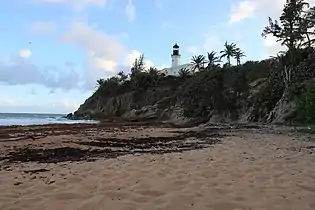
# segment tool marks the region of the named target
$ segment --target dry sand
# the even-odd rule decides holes
[[[0,129],[0,133],[6,133],[0,141],[1,160],[0,165],[0,209],[68,210],[97,210],[101,209],[112,210],[154,209],[169,210],[201,209],[214,210],[271,210],[276,209],[291,210],[315,210],[315,157],[313,136],[307,139],[290,134],[285,130],[275,130],[271,128],[226,128],[220,129],[212,127],[194,128],[195,132],[187,132],[192,129],[156,128],[151,126],[121,127],[120,129],[113,127],[104,127],[92,128],[88,126],[77,130],[66,126],[52,128],[48,136],[34,140],[24,139],[17,140],[11,137],[22,135],[21,129]],[[50,129],[41,127],[28,131],[34,136],[39,136]],[[76,152],[59,153],[55,149],[62,148],[77,148]],[[37,162],[40,158],[44,159],[42,164]],[[99,144],[89,144],[86,142],[98,142]],[[205,148],[201,149],[197,146],[202,144]],[[45,150],[34,150],[37,148],[45,148]],[[91,153],[82,153],[88,149]],[[107,136],[115,140],[110,141]],[[197,139],[204,139],[196,143]],[[100,144],[106,142],[111,144]]]

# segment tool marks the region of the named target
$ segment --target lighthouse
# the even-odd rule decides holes
[[[171,56],[172,60],[172,68],[174,68],[178,66],[179,66],[180,62],[180,58],[181,56],[179,52],[179,47],[177,43],[175,43],[175,45],[173,47],[173,52]]]
[[[167,76],[179,76],[182,69],[185,69],[189,71],[189,72],[193,72],[194,68],[194,65],[190,63],[180,64],[180,60],[181,56],[179,51],[179,47],[177,43],[176,42],[174,46],[173,44],[173,51],[171,55],[172,60],[172,64],[171,67],[161,69],[160,72],[166,75]]]

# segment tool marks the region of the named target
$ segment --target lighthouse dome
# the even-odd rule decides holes
[[[176,44],[172,47],[178,49],[179,47],[177,43],[174,43]]]

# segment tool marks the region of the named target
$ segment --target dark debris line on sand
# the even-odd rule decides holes
[[[51,163],[55,163],[67,161],[92,161],[96,158],[117,158],[115,157],[131,154],[141,154],[145,153],[150,154],[158,154],[188,151],[206,148],[221,142],[219,138],[225,136],[220,134],[211,132],[204,131],[202,132],[189,132],[183,133],[179,136],[163,137],[134,138],[129,140],[114,138],[97,138],[93,141],[81,141],[75,143],[82,145],[89,146],[89,149],[83,149],[68,147],[49,149],[38,149],[24,148],[20,150],[9,153],[10,154],[0,159],[9,162],[30,162]]]

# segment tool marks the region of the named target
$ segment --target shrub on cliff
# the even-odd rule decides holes
[[[230,67],[223,69],[221,68],[213,69],[210,71],[203,71],[195,73],[192,77],[188,78],[178,89],[176,95],[181,104],[184,109],[184,116],[192,118],[197,118],[199,117],[204,118],[208,117],[211,112],[215,111],[218,113],[222,113],[226,111],[232,112],[239,108],[237,101],[242,95],[241,93],[248,91],[248,86],[245,75],[239,70],[239,67]]]
[[[112,95],[116,93],[112,90],[115,90],[119,85],[119,81],[117,77],[110,77],[112,78],[102,79],[101,79],[97,81],[98,85],[98,87],[94,94],[94,95],[98,97],[106,95]]]
[[[97,98],[106,98],[116,96],[127,92],[131,90],[129,89],[132,89],[132,85],[130,81],[126,80],[127,77],[129,77],[122,72],[119,72],[117,75],[106,79],[102,79],[98,80],[98,87],[94,93],[93,96],[95,96]]]
[[[314,124],[315,122],[315,83],[312,84],[312,85],[306,92],[301,95],[298,101],[297,106],[296,112],[296,116],[295,120],[298,122],[303,123],[310,123]]]

